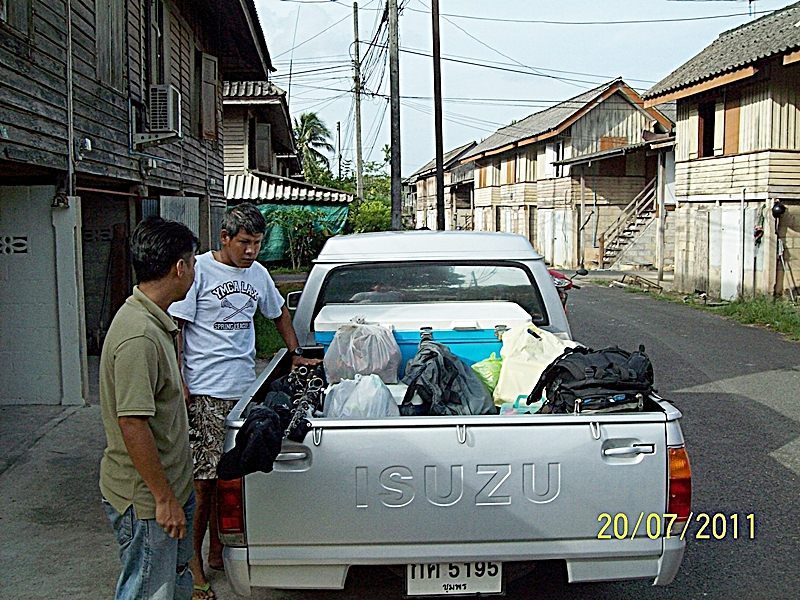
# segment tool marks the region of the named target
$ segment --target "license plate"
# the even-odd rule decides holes
[[[444,595],[460,595],[481,593],[485,594],[502,593],[502,562],[457,562],[449,563],[407,564],[407,596]]]

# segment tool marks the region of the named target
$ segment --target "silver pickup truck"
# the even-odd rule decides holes
[[[672,582],[681,563],[685,544],[681,532],[689,514],[691,478],[677,409],[653,394],[641,412],[582,415],[523,415],[407,416],[368,420],[311,418],[312,427],[302,443],[285,440],[272,473],[256,473],[220,485],[219,502],[226,574],[236,593],[248,596],[254,587],[301,589],[342,589],[352,565],[391,566],[405,574],[407,595],[489,594],[502,591],[506,578],[539,560],[564,560],[570,583],[645,578],[660,586]],[[488,316],[497,304],[513,302],[525,310],[533,323],[568,340],[572,334],[543,260],[523,237],[499,233],[415,231],[344,236],[330,239],[316,261],[299,300],[290,294],[289,305],[296,305],[294,324],[306,353],[322,357],[323,348],[315,337],[314,320],[325,305],[353,303],[354,315],[370,290],[375,302],[407,302],[409,314],[422,323],[432,303],[484,302]],[[289,371],[291,357],[280,350],[227,418],[226,449],[230,448],[250,409],[264,398],[270,382]]]

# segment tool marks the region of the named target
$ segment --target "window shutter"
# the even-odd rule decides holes
[[[740,101],[739,97],[730,95],[726,98],[725,105],[724,128],[724,140],[723,151],[725,155],[736,154],[739,152],[739,137],[740,115]]]
[[[256,157],[258,170],[268,173],[272,173],[272,159],[271,136],[271,125],[268,123],[256,123]]]
[[[202,139],[217,140],[217,103],[218,81],[218,62],[216,57],[206,54],[202,54],[201,106]]]

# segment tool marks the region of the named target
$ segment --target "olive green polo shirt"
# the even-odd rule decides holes
[[[137,286],[113,319],[104,342],[100,362],[100,403],[107,444],[100,464],[100,488],[104,498],[121,514],[132,504],[139,519],[155,519],[155,499],[129,457],[117,418],[124,416],[146,416],[153,434],[159,458],[171,488],[181,505],[187,501],[193,488],[192,461],[188,433],[188,421],[176,348],[177,327],[173,320],[140,290]]]

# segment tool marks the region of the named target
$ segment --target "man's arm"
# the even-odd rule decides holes
[[[177,346],[177,353],[178,363],[181,374],[181,381],[184,397],[184,399],[188,406],[190,397],[189,390],[185,382],[183,373],[184,361],[184,328],[187,321],[178,317],[174,317],[179,328],[176,342]]]
[[[291,351],[300,346],[292,321],[291,316],[285,304],[281,307],[281,315],[273,320],[277,330],[283,339],[288,349]],[[319,359],[310,359],[302,356],[292,355],[292,362],[294,366],[303,365],[315,365],[321,362]]]
[[[134,466],[155,498],[156,504],[156,521],[166,532],[171,538],[180,539],[185,538],[187,525],[184,511],[169,484],[159,458],[154,438],[148,422],[148,418],[143,416],[121,416],[118,421],[127,450]]]

